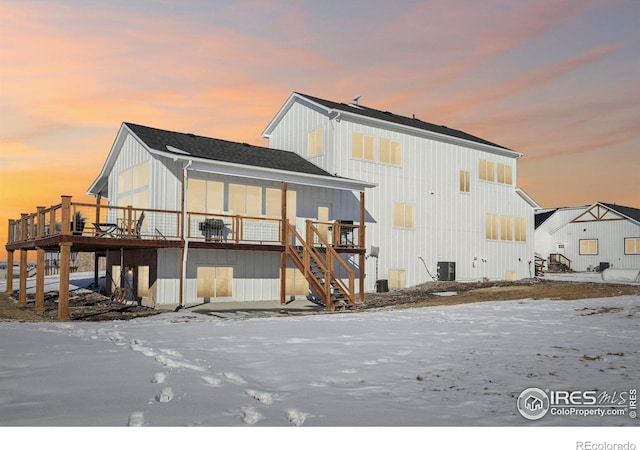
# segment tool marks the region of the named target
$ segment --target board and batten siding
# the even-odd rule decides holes
[[[602,221],[567,223],[556,230],[551,236],[552,242],[563,243],[564,247],[562,253],[571,260],[571,268],[576,271],[585,271],[598,267],[601,262],[609,263],[611,267],[616,268],[635,269],[640,268],[640,255],[625,255],[624,238],[640,238],[640,226],[629,220],[604,220]],[[580,240],[597,240],[597,254],[593,255],[580,254]],[[579,214],[573,214],[570,220]]]
[[[438,261],[456,261],[456,280],[504,279],[507,272],[517,272],[519,279],[531,276],[529,261],[533,261],[533,210],[516,192],[517,168],[516,159],[479,149],[474,144],[467,147],[444,140],[435,140],[419,132],[409,133],[393,125],[383,128],[360,119],[356,122],[342,118],[338,121],[329,119],[324,112],[297,102],[287,112],[271,133],[269,146],[294,151],[306,157],[307,131],[324,125],[324,148],[323,157],[306,158],[330,172],[344,177],[377,183],[377,187],[366,190],[366,211],[373,218],[367,224],[366,245],[380,248],[380,259],[368,258],[366,263],[367,289],[375,288],[376,261],[378,265],[378,279],[388,278],[389,270],[405,270],[407,287],[431,280],[419,258],[424,258],[431,273],[434,277]],[[400,142],[402,149],[401,166],[351,158],[351,140],[353,132],[374,137],[377,156],[380,138]],[[525,218],[527,226],[527,242],[487,240],[485,236],[485,214]],[[495,162],[495,171],[499,163],[511,165],[513,181],[511,185],[479,180],[479,159]],[[394,227],[393,207],[395,202],[413,205],[415,209],[415,229],[404,229]],[[459,192],[459,170],[470,172],[470,192]]]

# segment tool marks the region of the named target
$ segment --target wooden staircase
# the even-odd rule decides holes
[[[339,255],[323,236],[310,219],[306,225],[306,239],[301,236],[295,228],[287,221],[285,228],[285,252],[290,258],[303,275],[309,284],[311,292],[309,299],[325,307],[329,312],[338,309],[349,309],[355,306],[354,272]],[[339,274],[337,269],[341,265],[346,275],[347,283]]]
[[[571,265],[571,260],[567,258],[562,254],[557,253],[549,255],[548,263],[548,267],[549,271],[556,272],[572,272]]]

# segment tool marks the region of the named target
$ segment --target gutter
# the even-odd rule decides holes
[[[185,297],[186,283],[187,261],[189,244],[189,240],[187,230],[188,225],[187,204],[187,192],[188,172],[188,168],[192,165],[193,161],[189,160],[183,165],[182,186],[182,203],[181,207],[183,214],[182,232],[184,245],[182,251],[182,255],[180,279],[180,285],[179,308],[183,308],[183,298]]]

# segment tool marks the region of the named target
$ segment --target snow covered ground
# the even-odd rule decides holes
[[[183,311],[129,321],[44,323],[0,322],[0,426],[89,426],[314,427],[555,426],[638,426],[640,421],[625,417],[546,416],[536,422],[523,418],[516,409],[516,399],[524,389],[623,391],[640,387],[640,296],[626,296],[572,301],[530,300],[480,303],[394,311],[390,310],[303,316],[226,319]]]

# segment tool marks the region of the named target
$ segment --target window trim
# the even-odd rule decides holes
[[[591,239],[579,239],[578,245],[579,255],[591,256],[595,255],[599,255],[599,241],[596,237]],[[582,243],[585,242],[595,242],[595,252],[593,253],[584,253],[582,247]]]
[[[625,237],[624,240],[624,254],[627,255],[640,255],[640,237]],[[627,253],[627,240],[632,240],[636,241],[634,247],[635,245],[636,251],[633,253]]]

